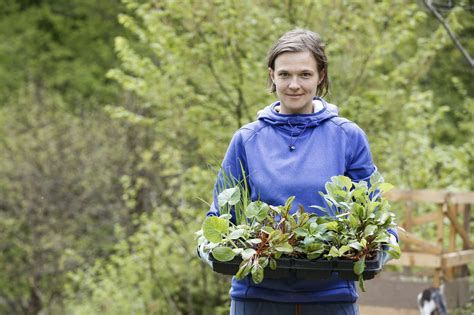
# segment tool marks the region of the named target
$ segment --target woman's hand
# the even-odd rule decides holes
[[[393,259],[388,253],[388,250],[391,248],[387,245],[383,245],[382,248],[382,265],[384,265],[389,261]],[[398,246],[398,243],[396,237],[392,234],[390,234],[389,243],[389,244]]]
[[[197,249],[197,254],[201,260],[207,264],[212,267],[212,263],[209,259],[209,251],[205,251],[205,249],[204,248],[207,243],[203,243],[199,245],[198,245],[196,249]]]

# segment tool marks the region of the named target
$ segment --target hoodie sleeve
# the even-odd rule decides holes
[[[354,123],[346,124],[346,133],[348,137],[348,144],[349,148],[346,152],[346,168],[345,175],[353,180],[358,181],[364,180],[368,181],[370,177],[376,170],[372,157],[368,140],[366,135],[363,130]]]
[[[345,175],[356,181],[365,181],[369,183],[370,176],[377,170],[376,166],[374,165],[367,136],[366,135],[363,130],[354,123],[351,123],[347,133],[348,137],[349,149],[346,156],[346,170]],[[389,228],[388,231],[389,232],[396,237],[398,243],[398,233],[393,229]]]
[[[244,174],[242,174],[242,168],[245,174],[248,174],[248,168],[244,145],[243,135],[242,129],[235,133],[230,143],[221,166],[214,188],[213,194],[214,198],[209,211],[208,210],[207,216],[219,216],[219,209],[217,196],[218,196],[220,192],[235,185],[233,183],[243,182]]]

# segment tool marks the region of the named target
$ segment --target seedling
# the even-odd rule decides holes
[[[389,245],[389,228],[396,228],[394,215],[390,210],[390,204],[382,195],[394,186],[384,182],[380,174],[375,172],[368,182],[353,182],[346,176],[335,176],[325,185],[326,193],[320,192],[326,203],[327,207],[311,206],[324,212],[324,216],[306,212],[301,205],[292,214],[294,196],[289,197],[284,205],[276,206],[267,204],[261,201],[249,201],[248,188],[246,184],[224,189],[218,196],[218,200],[221,216],[210,216],[205,219],[201,230],[197,232],[199,245],[204,244],[204,250],[210,252],[215,260],[227,263],[237,257],[241,258],[239,269],[235,275],[237,279],[242,279],[250,274],[255,284],[263,281],[265,268],[276,269],[280,258],[284,257],[311,260],[344,260],[354,262],[353,271],[358,276],[360,288],[365,291],[363,275],[366,261],[375,258],[382,245],[388,246],[386,253],[397,260],[400,256],[400,248],[396,245]],[[232,215],[232,209],[236,217],[234,222]]]

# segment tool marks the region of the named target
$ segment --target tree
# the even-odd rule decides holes
[[[466,189],[469,145],[446,145],[436,138],[438,124],[445,119],[446,108],[436,103],[429,85],[422,83],[434,65],[433,60],[442,53],[450,40],[442,29],[427,33],[427,14],[416,5],[403,1],[338,2],[330,1],[195,1],[142,1],[126,0],[128,12],[119,17],[122,24],[135,35],[135,39],[116,38],[116,49],[122,65],[107,74],[137,98],[133,107],[125,105],[108,107],[114,118],[148,129],[152,141],[140,147],[140,162],[162,186],[151,203],[153,215],[151,221],[146,216],[134,236],[127,240],[128,249],[118,248],[116,256],[95,266],[92,272],[85,271],[71,276],[80,287],[70,291],[72,310],[84,313],[98,311],[111,314],[118,311],[100,299],[105,296],[120,297],[121,308],[142,313],[160,313],[155,306],[165,307],[163,313],[205,313],[207,309],[202,303],[204,297],[220,306],[226,290],[216,284],[220,279],[206,271],[204,281],[201,274],[189,273],[187,267],[193,263],[194,244],[189,231],[196,230],[207,209],[194,197],[211,196],[212,179],[216,175],[208,166],[219,163],[235,129],[255,118],[257,111],[275,99],[264,91],[267,71],[264,61],[267,49],[274,40],[286,31],[297,26],[318,30],[328,44],[332,90],[329,100],[340,106],[343,115],[357,122],[368,132],[377,165],[389,181],[414,188],[439,187]],[[153,240],[144,241],[144,231],[151,225],[159,232],[159,245]],[[183,250],[164,255],[178,239]],[[129,299],[125,298],[124,292],[134,292]],[[150,246],[157,250],[152,253],[148,250]]]
[[[8,106],[0,109],[0,214],[0,234],[2,253],[0,260],[0,312],[10,314],[36,314],[45,309],[51,312],[60,307],[62,303],[65,273],[85,263],[92,263],[109,252],[115,242],[114,229],[115,224],[126,225],[128,214],[122,198],[122,186],[117,175],[127,171],[127,158],[124,131],[118,124],[112,122],[104,115],[94,114],[81,119],[67,112],[60,96],[46,95],[41,104],[37,103],[33,92],[24,89],[15,107]]]
[[[61,94],[70,110],[79,113],[115,100],[118,90],[116,85],[105,77],[105,72],[118,63],[113,51],[113,38],[123,31],[115,18],[121,8],[119,0],[98,2],[90,0],[58,1],[45,0],[41,1],[17,1],[7,0],[0,3],[0,43],[0,104],[14,103],[14,100],[7,101],[16,95],[17,91],[23,88],[25,84],[33,84],[39,96],[45,90]]]

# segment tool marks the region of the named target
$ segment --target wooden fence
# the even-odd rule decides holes
[[[466,192],[458,193],[435,190],[393,190],[386,194],[387,199],[393,202],[401,202],[404,209],[404,220],[398,224],[404,227],[397,230],[402,244],[402,255],[400,259],[390,261],[388,265],[399,265],[407,267],[425,267],[433,270],[433,286],[438,288],[443,281],[452,281],[455,276],[455,269],[465,268],[468,263],[474,261],[474,254],[473,243],[469,235],[471,216],[470,212],[471,206],[474,202],[474,192]],[[436,240],[426,240],[412,232],[415,227],[423,228],[426,224],[434,221],[436,228]],[[417,203],[427,203],[436,204],[436,210],[415,217],[414,212]],[[456,245],[456,237],[462,238],[462,248]],[[458,220],[462,217],[462,223]],[[449,228],[449,232],[444,230]]]

